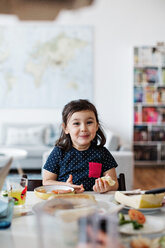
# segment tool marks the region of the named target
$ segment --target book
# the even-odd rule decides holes
[[[144,90],[144,102],[150,104],[155,103],[155,101],[156,91],[154,86],[146,86]]]
[[[134,106],[134,123],[140,123],[141,121],[141,113],[139,111],[137,106]]]
[[[163,66],[162,71],[162,84],[165,85],[165,68]]]
[[[144,47],[139,47],[138,52],[138,60],[139,64],[143,65],[144,66],[148,66],[152,65],[152,47],[146,46],[142,46]]]
[[[134,157],[136,161],[157,161],[158,156],[157,151],[157,146],[141,146],[135,145],[134,148]]]
[[[148,139],[148,127],[146,126],[135,126],[134,129],[134,141],[147,141]]]
[[[165,87],[158,87],[157,90],[157,102],[161,104],[165,104]]]
[[[163,123],[164,121],[165,123],[165,108],[164,107],[161,107],[157,108],[157,109],[159,116],[159,122]]]
[[[148,66],[160,66],[162,63],[162,58],[164,54],[165,53],[161,52],[159,48],[155,46],[156,47],[150,46],[145,46],[141,47],[135,47],[134,50],[134,63],[135,65]]]
[[[145,122],[153,123],[157,123],[159,119],[159,114],[156,107],[143,107],[142,110],[142,121]]]
[[[156,67],[147,67],[143,70],[145,70],[146,80],[146,82],[151,83],[158,83],[160,81],[159,78],[158,68]]]
[[[150,134],[151,136],[151,141],[165,141],[165,127],[161,126],[152,126],[152,129]]]
[[[135,85],[134,90],[134,101],[135,103],[142,102],[143,102],[143,88],[141,87],[136,87]]]
[[[134,64],[137,65],[139,64],[139,51],[138,53],[139,49],[140,48],[136,47],[134,49]]]
[[[165,146],[161,146],[161,160],[165,160]]]
[[[144,75],[144,69],[143,68],[139,68],[135,67],[134,70],[134,83],[136,83],[140,84],[144,82],[145,82]]]

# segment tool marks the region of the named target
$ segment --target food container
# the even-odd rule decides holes
[[[79,219],[86,216],[93,215],[97,210],[97,205],[94,200],[90,199],[71,197],[67,199],[59,199],[57,198],[38,203],[33,207],[33,211],[36,215],[38,225],[39,243],[40,241],[39,247],[46,248],[52,248],[56,247],[61,248],[72,248],[77,246],[79,234]]]
[[[48,185],[46,186],[41,186],[34,189],[34,192],[36,196],[42,199],[47,200],[49,197],[54,196],[65,194],[74,194],[74,188],[70,187],[71,186],[57,185]]]

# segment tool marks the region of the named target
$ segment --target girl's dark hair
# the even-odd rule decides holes
[[[98,126],[99,126],[94,139],[92,142],[94,144],[101,147],[105,145],[106,140],[105,136],[99,122],[98,118],[98,114],[96,109],[94,105],[87,100],[82,99],[76,100],[70,102],[64,106],[64,108],[62,112],[62,120],[66,128],[68,120],[72,115],[73,113],[86,110],[90,110],[90,111],[94,112]],[[66,151],[70,150],[72,147],[72,142],[69,134],[65,134],[64,130],[62,129],[60,136],[60,138],[56,141],[55,145],[60,147],[61,148]]]

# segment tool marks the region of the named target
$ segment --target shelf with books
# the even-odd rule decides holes
[[[151,47],[135,47],[134,50],[134,136],[134,143],[135,165],[143,164],[153,164],[155,161],[155,165],[165,163],[165,46],[161,47],[157,46]]]
[[[134,141],[134,145],[140,145],[145,146],[152,145],[150,146],[159,145],[157,144],[165,145],[165,142],[155,141]]]
[[[150,106],[145,104],[144,106],[136,105],[134,107],[134,125],[138,125],[136,124],[142,125],[140,124],[148,125],[150,124],[165,125],[165,106],[163,105],[159,105],[155,106],[151,105]]]
[[[139,161],[156,161],[158,160],[158,156],[157,145],[154,146],[150,145],[146,146],[142,145],[134,145],[134,150],[135,158],[135,162],[136,160]]]
[[[143,86],[139,86],[135,85],[134,88],[134,103],[142,103],[143,105],[147,104],[152,105],[165,105],[165,86],[156,85],[152,85],[148,86],[148,85]]]
[[[146,106],[153,107],[151,106],[155,107],[153,106],[160,107],[165,107],[165,104],[163,103],[148,103],[144,102],[141,104],[140,104],[136,102],[135,104],[134,102],[134,106]]]
[[[135,65],[134,70],[134,82],[140,85],[148,83],[148,84],[152,84],[159,83],[160,81],[160,68],[156,67],[136,67]]]
[[[134,144],[138,142],[145,143],[161,143],[165,142],[165,126],[163,125],[164,126],[144,125],[135,125],[134,128]]]

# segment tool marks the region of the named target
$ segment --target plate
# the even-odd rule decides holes
[[[149,214],[160,211],[161,210],[165,207],[163,205],[162,207],[152,208],[140,208],[135,210],[138,210],[144,213],[145,214]],[[133,208],[127,206],[126,206],[125,205],[123,209],[128,210]]]
[[[165,224],[164,220],[158,217],[154,216],[146,216],[146,221],[141,229],[137,230],[133,229],[133,225],[131,223],[129,224],[125,224],[119,227],[119,229],[120,233],[133,235],[136,234],[151,234],[160,232],[165,228]],[[128,215],[125,215],[126,219],[129,219]]]
[[[70,187],[71,186],[57,185],[48,185],[46,186],[41,186],[34,189],[34,192],[36,196],[40,198],[45,200],[52,196],[56,196],[66,194],[64,195],[69,194],[74,194],[74,188]],[[62,193],[54,193],[51,191],[57,191],[59,190],[64,192]],[[72,192],[67,192],[69,190]]]
[[[82,215],[83,216],[88,215],[93,213],[97,210],[97,206],[95,201],[91,199],[84,198],[80,198],[70,197],[66,199],[56,198],[47,201],[43,201],[36,204],[32,207],[32,212],[36,214],[44,213],[45,214],[53,216],[59,217],[67,221],[68,222],[73,221],[76,217],[76,219]]]
[[[163,210],[165,210],[165,205],[160,206],[162,207],[150,208],[139,208],[135,210],[138,210],[144,213],[145,214],[150,214]],[[128,212],[129,209],[133,209],[134,208],[124,205],[123,210],[127,210]],[[112,201],[113,202],[117,205],[122,205],[119,203],[113,198]]]

